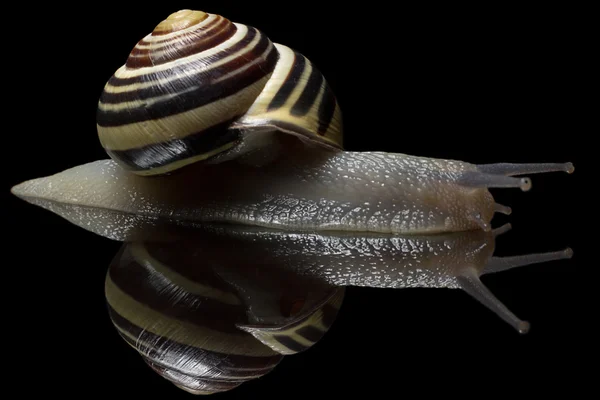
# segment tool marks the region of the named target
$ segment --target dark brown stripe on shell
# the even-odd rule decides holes
[[[334,93],[331,87],[326,84],[324,94],[323,94],[321,103],[318,110],[318,119],[319,123],[317,133],[321,135],[325,135],[330,125],[334,115],[337,101]]]
[[[189,62],[158,72],[152,72],[151,69],[149,73],[129,78],[119,78],[114,75],[109,79],[108,84],[116,87],[148,82],[154,82],[161,79],[175,78],[181,76],[180,74],[188,71],[193,63]],[[248,46],[257,34],[261,33],[253,28],[249,28],[245,35],[236,43],[212,56],[220,59],[225,58],[240,51]],[[261,34],[267,41],[269,40],[266,36]]]
[[[164,166],[174,162],[189,158],[215,150],[229,143],[235,142],[240,139],[241,131],[233,129],[227,129],[233,120],[229,120],[205,130],[190,135],[181,139],[177,139],[127,150],[112,150],[106,149],[107,154],[112,158],[118,161],[124,168],[134,171],[146,170]]]
[[[247,58],[238,57],[216,68],[211,69],[209,73],[205,70],[205,62],[199,60],[181,65],[175,66],[162,75],[162,80],[171,76],[176,76],[180,78],[171,80],[168,84],[162,85],[157,84],[147,88],[117,93],[104,92],[100,100],[103,104],[115,104],[141,100],[146,100],[165,95],[179,93],[187,91],[192,87],[196,86],[208,91],[215,80],[242,67],[249,60],[253,60],[263,55],[269,45],[269,41],[267,37],[263,35],[258,43],[250,53],[249,51]],[[254,38],[257,33],[253,33],[243,39],[246,43],[239,48],[245,48]],[[186,94],[179,94],[179,96],[186,96]]]
[[[181,43],[182,39],[183,39],[190,35],[201,35],[214,34],[213,30],[225,29],[228,21],[224,19],[215,18],[210,24],[208,24],[203,27],[199,27],[193,31],[174,36],[167,39],[148,41],[144,39],[140,40],[131,52],[129,56],[134,55],[138,56],[146,54],[150,52],[150,50],[162,50],[168,48],[170,44]],[[137,46],[152,46],[152,49],[141,49]],[[154,33],[150,36],[157,37]],[[223,25],[217,27],[215,27],[219,24]],[[188,40],[188,45],[190,44]]]
[[[220,375],[224,376],[240,377],[264,374],[273,369],[281,360],[283,356],[279,354],[262,357],[222,353],[183,344],[173,340],[153,333],[134,324],[122,316],[109,304],[108,308],[110,317],[114,325],[130,334],[133,338],[139,338],[145,343],[151,343],[153,347],[147,347],[140,342],[132,343],[131,339],[121,335],[126,341],[140,351],[153,362],[189,375],[194,376],[194,371],[202,370],[215,371],[214,376]],[[186,363],[178,368],[165,361],[181,359],[185,354]],[[263,344],[257,341],[257,346],[264,346]],[[188,360],[195,360],[194,364]]]
[[[321,339],[325,333],[325,332],[321,330],[314,326],[305,326],[295,331],[297,334],[312,342],[316,342],[315,343]]]
[[[237,30],[236,26],[227,20],[223,19],[220,26],[216,27],[214,32],[207,32],[211,34],[201,39],[193,34],[188,38],[182,37],[184,40],[173,42],[173,45],[168,46],[168,50],[159,55],[154,53],[156,49],[140,49],[134,48],[126,62],[126,66],[131,69],[135,69],[145,67],[150,67],[162,64],[199,53],[208,49],[215,47],[224,42],[233,36]],[[205,33],[203,28],[197,35],[201,35]],[[136,58],[131,56],[136,54]]]
[[[132,260],[117,267],[111,267],[109,271],[109,279],[125,293],[140,303],[154,310],[166,318],[187,322],[200,327],[206,327],[212,330],[231,334],[244,335],[235,325],[246,320],[245,308],[220,302],[214,299],[189,293],[165,279],[159,274],[140,265]]]
[[[321,87],[324,78],[318,69],[312,64],[312,70],[310,75],[301,95],[293,106],[290,112],[293,116],[305,116],[310,110],[317,98],[321,89]]]
[[[241,73],[220,81],[216,84],[206,83],[199,83],[195,89],[178,95],[176,101],[171,98],[143,107],[134,108],[121,111],[105,111],[98,108],[97,121],[99,126],[107,127],[124,125],[139,122],[158,119],[188,111],[216,101],[235,94],[270,74],[273,70],[278,59],[278,53],[273,46],[265,60],[255,64]],[[227,71],[221,71],[222,75]]]
[[[288,336],[284,335],[272,335],[273,339],[289,349],[296,352],[301,352],[307,349],[308,347],[298,342],[292,338]]]
[[[294,58],[293,65],[284,82],[267,107],[267,111],[271,111],[282,107],[289,98],[294,89],[298,84],[298,82],[304,71],[306,63],[305,57],[297,52],[294,52]]]

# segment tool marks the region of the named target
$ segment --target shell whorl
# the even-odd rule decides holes
[[[171,15],[135,46],[124,65],[115,72],[106,85],[99,101],[97,120],[99,139],[108,154],[125,168],[139,174],[148,175],[166,173],[194,162],[208,159],[233,148],[249,134],[267,129],[283,131],[332,147],[341,148],[341,113],[335,96],[320,72],[303,56],[282,45],[272,43],[268,37],[255,28],[232,22],[222,16],[197,11],[183,10]]]

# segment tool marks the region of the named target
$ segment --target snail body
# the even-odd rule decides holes
[[[47,178],[29,181],[12,188],[15,195],[56,212],[82,227],[115,239],[125,237],[136,222],[169,219],[179,224],[225,222],[293,230],[332,230],[381,232],[395,234],[437,233],[481,229],[489,231],[494,212],[510,213],[510,208],[496,204],[487,188],[502,187],[530,188],[530,179],[511,176],[527,173],[574,170],[572,164],[478,164],[381,152],[352,152],[343,150],[341,109],[324,77],[307,58],[282,45],[273,43],[257,29],[228,21],[222,17],[197,11],[183,10],[171,15],[133,49],[127,61],[106,84],[98,106],[98,132],[101,143],[114,161],[100,161],[79,166]]]
[[[400,234],[437,233],[478,229],[488,230],[495,211],[507,212],[495,203],[489,191],[482,188],[472,188],[458,183],[466,174],[477,173],[477,166],[466,163],[384,153],[338,152],[332,154],[298,148],[288,156],[259,167],[232,162],[190,166],[173,175],[148,178],[129,173],[111,160],[102,160],[79,166],[46,178],[34,179],[13,188],[13,192],[34,204],[47,208],[83,228],[115,240],[128,240],[146,225],[169,223],[186,226],[217,222],[259,226],[294,231],[338,231]]]

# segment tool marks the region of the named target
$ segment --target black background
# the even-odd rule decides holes
[[[555,8],[546,4],[529,8],[499,4],[487,7],[392,6],[370,2],[357,6],[324,6],[325,2],[245,3],[197,1],[171,1],[156,5],[96,3],[70,7],[53,5],[23,7],[8,14],[4,62],[5,133],[3,202],[8,240],[4,270],[5,316],[3,320],[5,363],[10,369],[8,384],[25,393],[89,396],[133,395],[137,398],[191,398],[152,372],[114,330],[106,311],[103,294],[105,270],[120,244],[84,231],[54,215],[11,197],[8,188],[26,179],[52,174],[72,166],[106,157],[97,140],[95,122],[97,100],[106,81],[125,60],[133,45],[170,13],[182,8],[196,8],[260,28],[273,40],[302,52],[321,70],[333,88],[344,113],[345,147],[349,150],[375,150],[463,160],[473,162],[574,162],[576,173],[533,176],[533,189],[526,194],[518,190],[493,191],[498,202],[512,206],[514,215],[494,220],[495,225],[510,221],[515,229],[498,240],[498,256],[574,248],[574,259],[533,266],[484,278],[484,282],[513,312],[533,325],[530,334],[522,336],[463,292],[431,289],[413,290],[350,289],[336,323],[321,342],[308,352],[288,357],[271,373],[218,398],[252,398],[307,397],[317,393],[341,398],[353,394],[377,398],[402,397],[415,388],[422,394],[467,394],[477,385],[482,396],[504,391],[535,394],[565,389],[573,396],[592,382],[589,377],[597,357],[596,331],[590,324],[597,313],[583,288],[597,262],[585,260],[582,229],[597,225],[596,212],[584,204],[595,182],[589,180],[583,193],[585,149],[590,147],[589,134],[598,134],[585,122],[592,114],[590,62],[598,44],[590,45],[589,10]]]

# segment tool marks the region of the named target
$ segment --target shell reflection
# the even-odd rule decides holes
[[[277,231],[251,227],[212,225],[186,232],[178,240],[170,236],[167,241],[125,243],[110,266],[106,281],[106,296],[112,321],[123,339],[138,351],[151,368],[180,388],[195,394],[209,394],[231,390],[246,381],[264,376],[280,362],[283,356],[306,350],[323,337],[334,322],[343,300],[345,286],[361,286],[395,288],[418,287],[439,287],[463,289],[519,331],[526,332],[529,325],[515,316],[480,282],[479,276],[523,265],[571,257],[571,250],[503,258],[493,257],[495,237],[510,228],[501,228],[491,232],[475,231],[441,235],[407,236],[332,233],[324,234]]]
[[[280,274],[245,268],[232,268],[203,260],[203,251],[195,251],[195,241],[169,243],[133,243],[124,245],[110,266],[106,281],[106,295],[111,319],[123,339],[140,353],[144,359],[155,371],[181,388],[196,394],[207,394],[229,390],[248,380],[260,377],[273,369],[285,354],[291,354],[307,349],[322,337],[334,320],[343,298],[344,290],[308,279],[298,279],[284,269]]]

